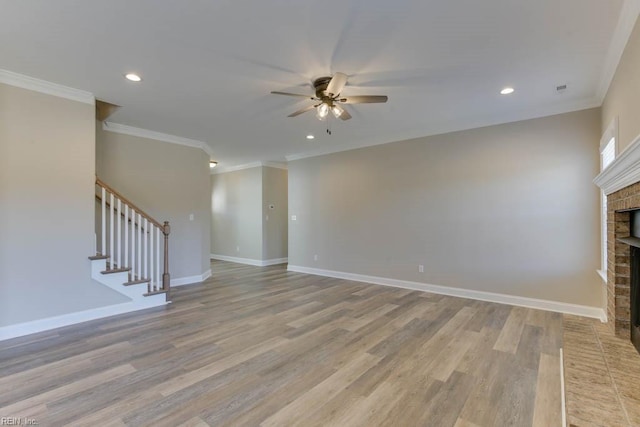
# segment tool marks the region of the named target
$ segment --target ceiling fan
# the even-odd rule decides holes
[[[378,95],[364,95],[345,97],[341,97],[341,93],[347,82],[348,75],[338,72],[331,77],[321,77],[315,80],[313,84],[315,91],[315,96],[276,91],[270,92],[273,94],[308,98],[314,101],[320,101],[319,103],[313,104],[291,113],[288,117],[294,117],[316,108],[316,115],[320,120],[324,120],[330,112],[337,118],[344,120],[350,120],[352,117],[349,113],[341,104],[382,103],[386,103],[389,97]]]

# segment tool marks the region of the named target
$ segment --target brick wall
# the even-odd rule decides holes
[[[616,241],[620,238],[630,236],[630,213],[623,210],[640,209],[640,183],[636,183],[607,196],[607,242],[608,254],[607,277],[607,316],[617,336],[628,339],[630,334],[630,245]]]

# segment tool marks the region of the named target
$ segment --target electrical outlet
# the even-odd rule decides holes
[[[297,216],[295,215],[291,215],[291,219],[292,221],[296,221],[297,220]]]
[[[194,221],[194,214],[190,214],[189,217],[189,221]]]
[[[238,252],[240,252],[240,248],[238,245],[236,248],[237,253]]]
[[[318,256],[316,253],[314,256],[314,261],[317,261],[318,260]]]
[[[421,273],[424,273],[424,267],[423,265],[419,265],[418,267],[418,271]]]

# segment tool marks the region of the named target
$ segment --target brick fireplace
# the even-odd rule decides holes
[[[631,246],[627,243],[619,241],[632,235],[631,224],[632,211],[640,209],[640,136],[621,153],[617,157],[594,181],[607,195],[607,305],[606,309],[608,321],[616,335],[621,338],[630,339],[631,321]]]
[[[613,193],[607,196],[607,242],[608,254],[607,277],[607,316],[616,335],[622,338],[628,338],[630,334],[630,266],[631,262],[630,258],[631,246],[618,240],[630,236],[630,210],[640,209],[640,181]]]

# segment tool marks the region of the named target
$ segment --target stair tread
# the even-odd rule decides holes
[[[137,284],[148,283],[150,282],[150,279],[137,279],[135,280],[131,280],[123,283],[124,286],[128,286]]]
[[[112,274],[122,272],[127,272],[131,270],[130,268],[117,268],[113,269],[109,269],[104,271],[101,271],[101,274]]]
[[[143,296],[150,296],[159,294],[163,294],[169,292],[166,290],[156,290],[158,291],[153,291],[143,294]]]
[[[107,259],[111,258],[107,255],[95,254],[97,255],[92,256],[88,256],[89,260],[98,260]]]

